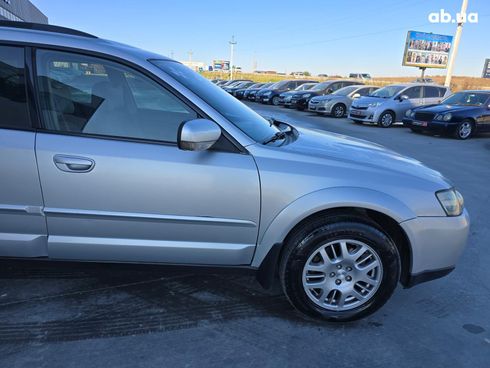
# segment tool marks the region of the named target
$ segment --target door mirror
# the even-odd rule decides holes
[[[358,98],[362,96],[358,93],[355,93],[352,97],[353,99],[357,99]]]
[[[409,96],[405,95],[400,95],[402,96],[398,96],[400,97],[398,98],[400,102],[405,101],[409,99]]]
[[[215,122],[205,119],[194,119],[182,123],[178,131],[178,136],[177,138],[178,146],[181,150],[194,151],[203,151],[212,147],[221,136],[221,129]]]

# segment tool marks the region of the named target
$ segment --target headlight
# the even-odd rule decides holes
[[[443,119],[443,115],[439,114],[437,114],[434,119],[434,120],[441,121]]]
[[[368,107],[377,107],[381,105],[383,103],[381,102],[376,102],[372,103],[370,103],[369,102]]]
[[[406,117],[410,117],[412,112],[412,110],[410,109],[406,111],[405,115]]]
[[[443,117],[444,122],[445,121],[449,121],[452,117],[452,114],[450,113],[446,113]]]
[[[436,195],[441,205],[445,211],[448,216],[459,216],[463,212],[464,204],[464,200],[461,194],[457,190],[453,189],[447,189],[449,190],[444,190],[436,192]]]
[[[302,98],[307,98],[311,96],[311,94],[304,94],[303,93]]]

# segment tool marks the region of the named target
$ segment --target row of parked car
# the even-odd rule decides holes
[[[258,83],[248,80],[213,81],[238,99],[298,109],[339,118],[346,116],[354,122],[377,125],[386,128],[401,123],[417,133],[449,134],[459,139],[465,140],[476,134],[490,131],[490,91],[478,90],[462,91],[452,94],[448,87],[426,82],[419,82],[389,85],[381,88],[377,86],[365,84],[357,80],[332,80],[321,82],[306,79],[302,80],[295,79],[271,83]]]

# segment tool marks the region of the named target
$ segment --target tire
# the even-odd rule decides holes
[[[380,116],[378,120],[378,124],[380,127],[387,128],[391,127],[395,121],[395,116],[393,112],[389,111],[384,111]]]
[[[271,101],[271,104],[275,106],[278,106],[279,104],[279,100],[280,100],[279,96],[274,96]]]
[[[321,217],[308,221],[287,238],[280,262],[279,273],[283,289],[291,304],[299,311],[309,316],[329,321],[341,322],[356,320],[372,314],[385,304],[392,294],[400,278],[401,264],[399,253],[393,241],[372,222],[361,217],[354,217],[349,214],[332,217]],[[365,280],[371,280],[372,284],[359,280],[363,272],[359,266],[366,255],[370,257],[363,261],[368,262],[366,268],[376,267],[363,275]],[[311,285],[311,281],[323,281],[326,288],[321,291]],[[312,271],[309,268],[318,267],[316,263],[320,258],[324,261],[319,263],[324,272]],[[345,241],[347,252],[341,252],[340,241]],[[335,253],[339,258],[325,260],[322,254],[332,258]],[[346,303],[341,307],[339,302],[343,297]],[[339,292],[342,287],[346,292]],[[334,254],[333,249],[338,249]]]
[[[333,117],[337,118],[341,118],[345,115],[346,111],[346,106],[340,102],[332,107],[332,113]]]
[[[463,120],[463,121],[459,123],[454,132],[454,137],[461,140],[465,140],[470,138],[473,135],[474,131],[474,125],[472,121],[470,120]]]

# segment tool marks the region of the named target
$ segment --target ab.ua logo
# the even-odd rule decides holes
[[[443,9],[438,12],[433,12],[428,15],[429,22],[434,23],[478,23],[478,13],[474,12],[468,13],[457,13],[455,17],[454,17]]]

